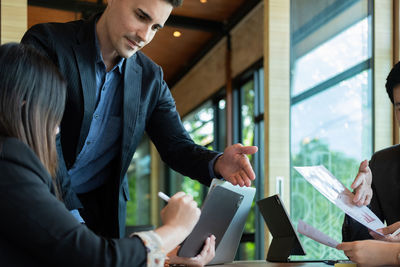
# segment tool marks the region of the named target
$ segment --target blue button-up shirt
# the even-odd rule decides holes
[[[96,94],[97,104],[93,116],[88,135],[84,145],[73,166],[68,172],[71,179],[71,185],[76,193],[85,193],[93,190],[101,186],[110,175],[111,169],[107,167],[111,161],[115,158],[120,150],[121,144],[121,140],[122,118],[121,113],[122,95],[122,86],[124,59],[123,57],[108,73],[101,53],[96,33],[95,35],[96,60],[95,64],[96,84],[97,89]]]

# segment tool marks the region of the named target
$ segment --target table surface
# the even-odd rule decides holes
[[[219,265],[214,265],[211,267],[225,267],[229,266],[236,267],[259,267],[263,266],[272,267],[310,267],[323,266],[328,267],[334,265],[329,265],[323,262],[292,262],[282,263],[272,262],[268,262],[264,260],[259,260],[261,261],[239,261],[227,264]]]

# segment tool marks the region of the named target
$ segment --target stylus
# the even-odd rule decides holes
[[[162,199],[167,202],[169,201],[170,197],[166,195],[166,194],[162,192],[158,192],[158,196]]]

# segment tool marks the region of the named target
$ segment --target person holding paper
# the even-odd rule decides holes
[[[354,189],[355,195],[353,202],[358,205],[369,205],[370,209],[383,221],[390,225],[400,220],[400,200],[399,196],[400,182],[400,166],[399,162],[400,154],[400,146],[396,145],[379,151],[374,154],[369,162],[365,160],[360,165],[359,171],[351,187]],[[400,126],[400,61],[392,69],[387,77],[386,88],[387,93],[394,107],[396,119]],[[343,241],[349,241],[371,239],[372,237],[366,228],[346,215],[345,217],[342,229]]]

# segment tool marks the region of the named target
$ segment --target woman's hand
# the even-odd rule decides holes
[[[179,192],[170,198],[167,206],[162,209],[161,214],[161,218],[164,224],[175,228],[179,228],[181,232],[182,231],[187,235],[192,231],[198,220],[200,216],[201,212],[197,205],[192,196],[183,192]]]
[[[201,252],[196,257],[188,258],[181,257],[177,256],[178,247],[169,254],[168,255],[169,260],[167,261],[171,264],[181,264],[192,267],[196,267],[203,266],[208,263],[214,258],[215,254],[215,237],[216,236],[212,235],[206,239],[204,246]]]
[[[161,217],[164,225],[156,229],[155,232],[159,235],[163,242],[163,247],[166,252],[170,251],[183,241],[189,234],[193,229],[199,219],[201,212],[196,203],[191,195],[188,195],[183,192],[179,192],[172,196],[169,201],[167,205],[162,209],[161,213]]]
[[[400,234],[394,235],[396,236],[392,236],[390,235],[396,231],[396,230],[400,228],[400,221],[399,221],[388,226],[377,230],[379,232],[383,234],[385,236],[382,236],[372,231],[369,232],[369,233],[374,239],[383,241],[394,242],[400,242]]]
[[[399,264],[398,259],[398,254],[400,251],[400,243],[393,243],[374,240],[361,240],[363,241],[345,242],[339,244],[336,248],[343,251],[348,258],[352,261],[358,264],[369,265],[373,266],[376,265],[395,265]]]

